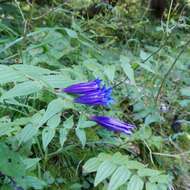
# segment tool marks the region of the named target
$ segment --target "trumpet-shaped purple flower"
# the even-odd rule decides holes
[[[91,115],[90,120],[94,121],[98,124],[104,127],[109,130],[117,132],[122,132],[128,135],[129,135],[133,132],[132,131],[135,127],[134,125],[126,123],[116,119],[110,117],[104,116],[92,116]]]
[[[99,79],[97,79],[92,81],[81,83],[75,84],[70,86],[63,89],[64,92],[74,94],[84,94],[99,90],[100,88],[101,80]]]
[[[112,90],[112,88],[110,88],[106,89],[105,85],[102,89],[99,89],[95,91],[87,93],[86,94],[74,99],[74,101],[77,103],[89,105],[95,106],[96,105],[100,105],[107,106],[113,102],[113,100],[111,96]]]

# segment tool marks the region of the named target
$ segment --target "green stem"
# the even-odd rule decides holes
[[[167,72],[164,76],[160,86],[158,90],[158,92],[155,99],[156,101],[157,102],[162,89],[164,85],[167,78],[173,69],[178,60],[185,50],[188,45],[189,45],[190,41],[190,40],[188,41],[187,41],[185,45],[184,45],[182,49],[177,56]]]

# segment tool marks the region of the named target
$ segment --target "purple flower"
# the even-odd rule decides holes
[[[103,88],[96,90],[92,92],[86,93],[86,94],[74,99],[74,101],[77,103],[89,105],[95,106],[96,105],[100,105],[107,106],[113,102],[113,100],[111,96],[112,90],[112,88],[110,88],[106,89],[105,85]]]
[[[92,81],[81,83],[75,84],[63,89],[64,92],[74,94],[84,94],[99,90],[100,88],[101,80],[99,79],[97,79]]]
[[[122,121],[109,117],[105,116],[92,116],[91,115],[90,120],[94,121],[98,124],[104,127],[109,130],[117,132],[122,132],[128,135],[129,135],[133,132],[132,131],[135,127],[134,125],[122,122]]]

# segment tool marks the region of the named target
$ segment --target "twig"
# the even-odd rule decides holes
[[[162,153],[156,152],[152,152],[153,155],[163,156],[176,158],[180,158],[180,157],[185,155],[190,154],[190,151],[185,151],[187,152],[183,152],[178,154],[172,154]]]

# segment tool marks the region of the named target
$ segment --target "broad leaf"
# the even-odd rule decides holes
[[[83,147],[83,149],[86,143],[86,135],[84,130],[79,128],[77,128],[76,127],[75,132],[81,143]]]
[[[101,182],[107,178],[112,175],[112,173],[116,170],[117,166],[109,160],[105,161],[98,167],[98,168],[94,183],[94,186],[96,186]]]
[[[42,140],[43,148],[45,151],[47,147],[55,135],[55,129],[49,128],[51,127],[46,127],[48,128],[44,128],[42,132]]]
[[[108,185],[108,190],[115,190],[121,186],[121,185],[125,184],[127,180],[128,180],[131,175],[131,172],[124,166],[120,166],[113,174],[110,180],[109,187]]]
[[[69,132],[69,130],[65,128],[61,128],[59,131],[60,134],[59,139],[60,144],[62,147],[67,139],[67,136]]]
[[[137,175],[133,175],[128,184],[127,190],[143,190],[144,184],[143,180],[138,176]]]
[[[42,126],[45,123],[52,117],[56,114],[62,111],[65,106],[64,105],[64,101],[62,99],[58,98],[59,99],[55,99],[49,103],[49,104],[46,111],[43,116],[40,122],[38,127]]]
[[[120,57],[121,66],[123,69],[125,73],[128,77],[132,84],[135,84],[134,72],[131,66],[127,57],[123,56]]]
[[[83,167],[83,172],[85,173],[89,173],[97,171],[97,170],[101,163],[99,159],[97,158],[92,158],[88,160]]]
[[[147,182],[146,185],[146,190],[158,190],[158,188],[156,184],[154,183]]]
[[[25,174],[25,166],[19,154],[16,152],[11,151],[8,146],[2,143],[0,143],[0,169],[1,173],[6,174],[4,175],[15,177],[24,176]]]
[[[154,176],[160,175],[161,172],[157,170],[156,170],[145,168],[138,170],[138,175],[142,177],[151,176],[149,177]]]
[[[29,124],[25,126],[17,136],[18,141],[19,139],[19,144],[24,143],[30,140],[35,136],[36,136],[38,132],[38,128],[33,126],[32,124]]]
[[[16,86],[8,91],[4,93],[3,94],[1,98],[4,99],[9,99],[20,96],[25,96],[35,93],[39,92],[42,88],[43,86],[39,82],[33,81],[28,81],[18,84],[16,84]]]

